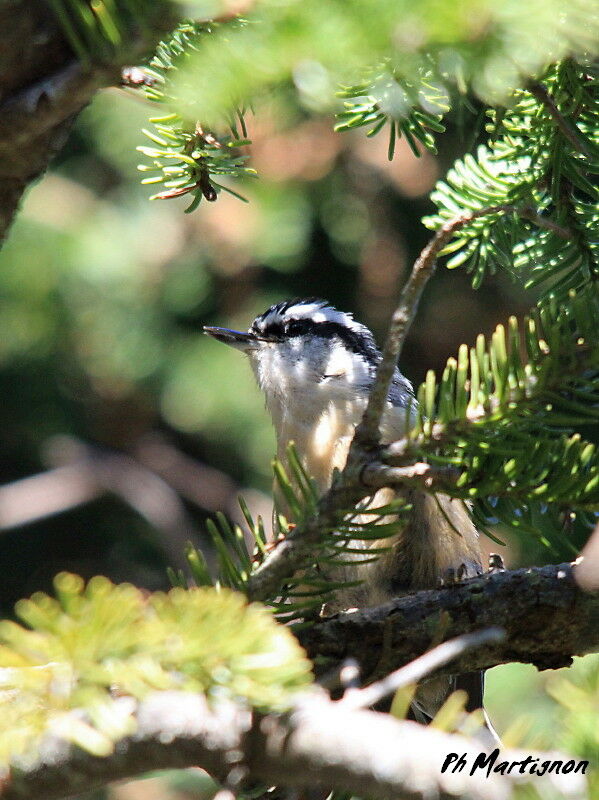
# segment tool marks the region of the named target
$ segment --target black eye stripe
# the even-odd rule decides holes
[[[266,326],[259,329],[260,334],[266,338],[272,338],[277,339],[283,337],[285,331],[285,327],[281,321],[275,321],[270,323]]]
[[[312,320],[308,318],[298,319],[291,319],[286,326],[286,332],[288,336],[298,336],[307,334],[318,335],[318,325],[323,323],[316,323]]]
[[[380,357],[369,330],[365,329],[361,332],[355,331],[340,323],[332,321],[315,321],[309,318],[290,319],[285,325],[280,321],[273,321],[264,327],[260,326],[259,333],[266,338],[279,339],[308,335],[315,336],[325,339],[336,337],[341,340],[347,349],[361,356],[371,364],[377,364]]]

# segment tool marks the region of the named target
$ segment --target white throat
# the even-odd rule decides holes
[[[322,348],[322,342],[314,343],[314,353],[310,353],[310,346],[298,339],[280,344],[265,344],[256,355],[251,355],[251,362],[259,384],[265,395],[267,407],[271,415],[277,438],[277,457],[286,464],[286,448],[290,441],[294,442],[306,470],[316,481],[321,492],[329,487],[333,469],[343,469],[354,432],[366,405],[368,387],[371,380],[371,369],[365,360],[341,346]]]

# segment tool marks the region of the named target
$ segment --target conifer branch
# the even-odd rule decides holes
[[[44,739],[38,760],[15,769],[0,782],[0,800],[58,800],[153,770],[193,767],[201,768],[235,792],[258,782],[266,786],[338,788],[362,796],[391,800],[400,796],[406,800],[423,800],[431,797],[446,800],[460,796],[475,800],[507,800],[513,796],[515,785],[532,781],[536,787],[559,789],[563,798],[584,796],[586,781],[579,771],[568,774],[519,775],[517,770],[502,774],[481,769],[470,775],[469,769],[456,773],[440,770],[450,753],[463,753],[471,766],[482,748],[463,736],[446,733],[372,711],[354,710],[315,691],[298,700],[289,715],[252,715],[245,707],[228,701],[209,704],[203,695],[184,692],[166,691],[153,693],[134,707],[136,734],[120,740],[112,755],[96,757],[54,736]],[[569,757],[558,753],[525,753],[504,749],[500,761],[519,761],[525,757],[566,761]]]
[[[264,674],[267,695],[251,693],[242,704],[235,701],[248,687],[247,679],[238,684],[240,691],[222,692],[222,675],[218,678],[219,698],[209,701],[195,685],[154,693],[124,693],[111,698],[103,716],[88,718],[104,732],[101,749],[88,726],[85,739],[70,733],[86,725],[85,707],[62,713],[59,727],[47,725],[34,757],[13,757],[10,771],[0,776],[0,800],[58,799],[154,769],[199,766],[237,792],[257,781],[285,786],[331,786],[374,797],[448,797],[452,791],[486,799],[511,796],[511,780],[481,771],[478,784],[467,776],[456,788],[455,773],[440,772],[449,752],[479,753],[475,743],[360,708],[367,694],[348,695],[346,702],[334,703],[303,678],[289,682],[289,668],[305,670],[294,660],[278,665],[283,682],[280,703],[248,702],[268,695],[269,667]],[[574,582],[571,564],[497,573],[442,590],[421,592],[367,611],[346,612],[299,632],[299,637],[321,666],[342,659],[346,648],[361,658],[364,675],[371,675],[383,641],[387,640],[388,664],[410,662],[440,636],[462,636],[440,648],[453,650],[451,665],[441,666],[438,649],[424,658],[427,673],[433,660],[437,675],[478,669],[513,660],[531,661],[541,668],[564,666],[571,656],[599,649],[599,596],[582,592]],[[107,611],[132,601],[131,587],[109,587],[106,581],[98,578],[91,593],[66,576],[57,587],[67,612],[88,619],[91,610],[103,620]],[[237,594],[226,597],[212,593],[213,624],[222,624],[222,612],[233,601],[238,607],[229,609],[251,648],[244,652],[258,654],[251,642],[256,613],[273,635],[290,639],[288,631],[254,606],[245,607]],[[24,617],[34,614],[36,603],[44,610],[40,620],[56,637],[73,630],[55,618],[60,605],[36,597],[19,608]],[[171,641],[173,619],[164,604],[168,599],[159,595],[151,601],[164,617],[166,640]],[[36,631],[19,633],[26,653],[48,639]],[[478,627],[490,623],[505,627],[505,641]],[[129,668],[148,678],[146,661],[132,661]],[[194,646],[186,653],[196,666],[206,654]],[[236,654],[231,671],[253,668]],[[132,629],[139,630],[138,615],[123,619]],[[88,676],[105,682],[111,676],[88,670]],[[172,601],[188,603],[188,593],[179,593]],[[179,625],[188,630],[193,618],[185,615]],[[259,637],[264,653],[270,653],[272,647]],[[15,626],[6,629],[17,646]],[[410,666],[421,675],[422,659]],[[42,681],[39,689],[61,691]],[[391,769],[384,754],[395,753]],[[149,637],[151,651],[157,647],[156,636]],[[263,715],[251,711],[249,706],[268,710]],[[208,593],[197,607],[206,609]],[[140,647],[148,646],[144,635],[139,636]],[[130,686],[140,688],[129,672],[129,676]],[[284,713],[272,713],[273,708],[290,709]],[[209,655],[208,665],[221,662]],[[385,681],[375,691],[389,688]],[[116,636],[121,645],[128,637]],[[59,665],[42,663],[43,669]]]
[[[395,670],[427,652],[440,632],[444,638],[456,637],[489,627],[499,627],[505,631],[505,638],[498,642],[468,650],[453,660],[450,666],[439,667],[435,674],[461,674],[516,661],[533,664],[540,669],[569,666],[573,656],[599,651],[599,595],[583,591],[576,582],[580,562],[513,570],[499,570],[441,589],[420,591],[373,608],[344,612],[297,632],[298,638],[312,659],[317,658],[318,669],[325,673],[351,657],[357,660],[365,681],[377,673],[381,650],[387,641],[385,669]]]
[[[24,90],[4,101],[0,107],[0,242],[4,238],[18,207],[22,194],[29,182],[38,177],[45,169],[49,161],[62,144],[76,114],[80,112],[99,88],[111,82],[117,75],[104,66],[95,70],[85,70],[76,62],[72,61],[60,69],[31,84]]]
[[[379,461],[371,461],[363,466],[360,475],[360,480],[363,485],[374,489],[404,485],[416,485],[430,487],[440,485],[444,487],[454,484],[460,472],[454,467],[434,465],[421,461],[403,466],[391,466]]]
[[[568,240],[574,236],[570,229],[559,224],[547,217],[539,215],[532,207],[525,207],[519,208],[512,208],[506,207],[506,211],[512,211],[518,214],[521,218],[529,221],[539,228],[544,229],[553,233],[561,239]]]
[[[502,463],[492,471],[485,468],[476,450],[478,441],[487,439],[484,423],[491,425],[495,442],[516,433],[507,425],[499,425],[500,417],[518,419],[521,436],[534,430],[539,444],[544,443],[540,427],[547,402],[568,404],[566,411],[572,418],[574,403],[560,396],[571,378],[580,375],[586,361],[591,368],[594,362],[593,347],[585,360],[585,349],[593,338],[597,304],[582,295],[570,298],[571,308],[552,321],[550,307],[538,313],[547,326],[545,331],[530,318],[526,333],[532,353],[530,364],[520,363],[516,322],[511,320],[508,344],[501,325],[496,334],[488,357],[478,343],[471,356],[473,378],[468,389],[468,350],[463,364],[455,362],[440,384],[439,407],[435,404],[435,384],[432,380],[418,412],[428,420],[418,433],[381,451],[379,444],[379,426],[393,372],[407,332],[417,310],[419,299],[435,268],[436,258],[457,230],[479,217],[512,213],[530,216],[530,208],[504,204],[474,210],[444,223],[417,259],[395,312],[367,408],[355,434],[345,468],[319,502],[315,510],[302,520],[251,575],[246,588],[251,599],[272,599],[296,570],[304,567],[315,545],[332,531],[346,512],[372,493],[373,487],[414,485],[428,491],[443,490],[455,493],[457,466],[461,471],[462,498],[470,485],[466,455],[474,455],[477,474],[499,475],[503,483],[490,486],[478,479],[476,496],[508,494],[525,502],[545,490],[534,458],[526,460],[527,480],[516,486],[512,474],[521,460],[505,469]],[[554,498],[572,505],[572,487],[555,470],[565,470],[571,461],[585,459],[585,470],[575,470],[581,491],[586,486],[583,505],[592,504],[595,490],[593,479],[596,469],[593,447],[575,437],[559,439],[553,435],[544,456],[550,455],[554,466],[552,487],[570,487],[570,493]],[[579,389],[588,394],[588,403],[577,397],[576,406],[579,414],[595,418],[594,393],[582,382]],[[572,335],[572,322],[588,331],[578,339]],[[531,416],[526,411],[536,403],[542,405],[542,415]],[[545,352],[547,345],[536,340],[544,335],[552,339],[552,346]],[[493,457],[493,450],[484,449],[485,458]],[[425,463],[439,457],[442,464]],[[465,448],[470,441],[472,453]]]
[[[445,254],[453,254],[446,265],[450,268],[463,266],[471,274],[473,287],[479,287],[487,274],[501,268],[522,282],[526,288],[541,287],[544,298],[551,295],[567,302],[568,291],[577,291],[597,281],[597,260],[592,232],[597,226],[597,190],[593,180],[598,168],[596,151],[593,147],[598,122],[596,69],[592,63],[565,59],[548,67],[541,81],[532,84],[529,89],[515,92],[513,105],[505,113],[493,112],[497,125],[491,126],[489,143],[456,162],[431,195],[439,213],[423,219],[424,224],[435,229],[454,217],[458,208],[476,208],[502,203],[522,208],[517,218],[511,214],[498,214],[464,227],[445,249]],[[531,229],[531,221],[539,230]]]
[[[285,538],[279,542],[271,553],[249,578],[244,590],[250,600],[268,600],[278,595],[287,579],[292,577],[295,572],[302,567],[314,552],[314,545],[322,540],[328,531],[334,530],[342,515],[343,510],[352,508],[371,493],[372,489],[356,482],[346,484],[341,480],[336,482],[320,499],[314,512],[289,532]]]
[[[420,254],[402,291],[399,305],[392,316],[381,360],[377,369],[375,381],[370,391],[368,404],[354,437],[348,463],[356,456],[360,449],[369,449],[380,441],[380,422],[384,411],[391,382],[406,336],[415,317],[423,290],[434,273],[438,256],[456,232],[469,223],[481,217],[501,213],[516,213],[531,219],[530,209],[520,210],[508,203],[479,209],[465,213],[446,222],[442,225]]]

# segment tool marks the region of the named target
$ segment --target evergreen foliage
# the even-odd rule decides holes
[[[370,80],[354,86],[347,87],[337,93],[344,100],[345,110],[337,114],[338,122],[334,130],[343,131],[365,126],[370,126],[367,136],[372,137],[388,126],[389,130],[388,158],[393,159],[396,139],[403,135],[416,157],[421,156],[417,143],[436,154],[434,132],[441,133],[446,129],[440,120],[449,109],[447,93],[440,82],[435,80],[432,74],[423,74],[420,82],[416,85],[397,77],[392,70],[383,70]]]
[[[36,742],[43,733],[60,735],[96,755],[108,755],[119,738],[134,733],[134,706],[123,697],[142,699],[151,691],[172,689],[205,693],[210,702],[229,697],[260,709],[285,709],[292,695],[310,682],[310,665],[293,636],[282,626],[276,624],[267,610],[255,604],[248,606],[240,593],[200,588],[147,595],[129,584],[114,585],[104,577],[93,578],[87,585],[76,575],[61,573],[55,579],[56,599],[40,592],[17,604],[16,613],[25,625],[5,620],[0,623],[0,694],[4,716],[0,733],[0,768],[10,762],[23,765],[35,758]],[[85,716],[75,719],[69,711],[85,708]]]
[[[336,130],[368,127],[368,136],[389,130],[389,158],[393,157],[396,138],[403,134],[413,150],[436,148],[433,133],[441,136],[456,93],[469,93],[488,105],[488,140],[475,153],[458,160],[432,196],[438,212],[425,220],[432,230],[469,210],[490,210],[462,227],[445,250],[451,267],[465,266],[477,287],[488,273],[501,268],[539,295],[537,305],[521,325],[513,318],[487,342],[481,334],[473,347],[463,346],[439,379],[431,371],[418,392],[417,422],[406,438],[381,453],[391,466],[423,461],[449,468],[446,481],[433,487],[473,502],[481,521],[499,521],[535,533],[539,515],[579,515],[588,522],[599,509],[599,453],[578,429],[596,423],[599,412],[598,192],[599,134],[597,51],[599,24],[592,0],[546,0],[444,4],[442,14],[437,3],[380,2],[375,15],[368,0],[323,3],[319,0],[263,1],[251,23],[182,23],[146,68],[145,95],[164,109],[145,133],[154,145],[138,148],[150,161],[142,167],[147,183],[164,185],[158,199],[190,194],[193,208],[226,188],[214,176],[242,177],[253,173],[238,148],[249,144],[242,110],[272,91],[294,86],[303,109],[332,110],[336,91],[346,102]],[[118,739],[131,732],[131,716],[118,694],[140,698],[153,689],[180,688],[239,699],[258,709],[285,709],[293,693],[310,681],[309,665],[292,636],[266,609],[246,605],[241,593],[270,550],[261,519],[255,520],[242,502],[248,530],[230,524],[222,514],[209,526],[218,552],[219,575],[212,577],[200,553],[189,547],[188,560],[196,587],[188,588],[184,576],[171,574],[174,590],[145,597],[140,591],[95,577],[85,588],[80,578],[63,574],[56,579],[57,600],[41,594],[19,604],[16,611],[28,627],[5,621],[0,624],[0,695],[6,702],[0,745],[0,764],[27,757],[44,731],[54,731],[98,755],[109,753]],[[398,525],[385,519],[408,508],[399,503],[364,512],[365,505],[340,510],[297,573],[268,598],[280,620],[307,619],[342,584],[327,577],[328,567],[375,558]],[[52,6],[81,62],[110,59],[123,39],[124,20],[142,22],[147,3],[88,4],[52,2]],[[293,519],[277,518],[275,536],[295,536],[318,511],[318,495],[292,446],[287,456],[291,475],[275,462],[275,480]],[[572,709],[581,709],[583,693],[564,685],[557,689]],[[586,730],[571,745],[583,753],[593,738]],[[64,716],[74,708],[86,709],[80,723]]]
[[[142,131],[155,146],[139,146],[138,150],[152,161],[139,166],[140,171],[151,174],[142,180],[143,184],[163,184],[165,188],[150,199],[167,199],[189,193],[194,199],[186,211],[193,211],[204,197],[208,201],[215,201],[219,191],[224,190],[240,197],[236,192],[214,180],[214,176],[223,175],[237,177],[255,175],[255,170],[244,166],[247,156],[239,153],[239,148],[250,144],[242,111],[235,111],[229,123],[231,134],[218,136],[204,128],[199,122],[185,118],[180,112],[171,110],[176,101],[171,94],[170,73],[179,69],[192,52],[199,47],[202,37],[209,36],[218,26],[214,24],[185,22],[178,27],[167,41],[161,43],[145,72],[144,91],[149,100],[163,105],[168,113],[149,119],[154,129]],[[238,125],[243,137],[238,133]]]
[[[559,516],[578,512],[589,526],[599,506],[599,456],[596,445],[574,432],[576,426],[595,425],[599,416],[599,342],[596,335],[599,323],[599,297],[591,288],[577,295],[572,290],[565,306],[552,297],[542,302],[521,325],[511,317],[507,330],[500,324],[488,345],[480,334],[474,347],[461,346],[457,359],[450,359],[438,385],[433,371],[419,390],[418,421],[399,450],[401,464],[423,459],[437,465],[452,465],[461,472],[455,484],[446,486],[448,492],[474,501],[481,516],[534,533],[540,526],[534,524],[535,511],[554,512]]]
[[[386,548],[383,540],[397,532],[397,516],[409,511],[409,505],[401,498],[391,503],[364,511],[367,502],[359,506],[339,510],[336,521],[322,530],[322,534],[297,574],[293,576],[268,599],[280,622],[314,619],[322,604],[340,589],[356,585],[360,582],[332,578],[334,570],[349,563],[356,565],[373,562]],[[186,555],[193,580],[197,586],[229,587],[244,592],[253,573],[264,561],[273,546],[267,540],[262,519],[253,518],[243,498],[238,499],[247,524],[245,532],[239,525],[231,525],[224,514],[218,513],[215,521],[208,521],[208,528],[217,551],[218,569],[216,579],[211,575],[202,552],[189,544]],[[302,466],[294,445],[289,443],[287,457],[291,472],[289,476],[280,460],[273,460],[275,489],[285,500],[291,512],[291,521],[281,514],[275,516],[274,542],[280,541],[299,529],[316,513],[319,496],[315,485]],[[170,570],[169,576],[174,586],[185,587],[189,582],[183,573]]]
[[[168,12],[168,2],[164,0],[148,3],[143,0],[106,0],[102,2],[93,2],[93,0],[49,0],[48,4],[54,13],[73,51],[82,64],[88,66],[93,63],[112,63],[122,52],[130,50],[132,38],[136,37]]]
[[[351,34],[361,3],[328,9],[326,26],[316,5],[302,4],[302,25],[290,33],[292,21],[297,21],[296,3],[268,9],[267,44],[261,19],[224,27],[183,26],[159,56],[162,71],[153,76],[164,81],[165,70],[171,72],[168,91],[159,90],[155,99],[189,100],[192,108],[209,111],[185,86],[196,86],[200,69],[212,78],[207,92],[213,99],[211,114],[220,108],[223,96],[245,106],[266,90],[293,79],[301,101],[308,107],[330,107],[333,82],[361,72],[361,80],[352,82],[336,93],[346,102],[338,114],[337,132],[366,126],[369,137],[387,128],[389,134],[388,158],[393,158],[397,136],[403,135],[416,155],[421,147],[435,152],[435,136],[444,133],[443,117],[464,100],[459,95],[471,91],[488,103],[487,144],[458,160],[431,196],[439,211],[423,220],[433,230],[467,212],[476,212],[475,218],[461,227],[444,250],[450,269],[463,265],[478,288],[488,271],[505,270],[526,288],[540,291],[539,304],[519,329],[516,319],[510,319],[507,337],[503,327],[499,327],[487,349],[483,336],[477,339],[476,347],[462,346],[457,360],[450,359],[440,381],[431,373],[419,391],[419,421],[405,444],[400,464],[417,460],[452,465],[461,472],[445,489],[452,494],[474,501],[479,525],[492,520],[535,533],[539,515],[555,519],[548,528],[556,532],[564,516],[577,515],[588,526],[599,504],[599,458],[594,444],[575,431],[597,420],[597,230],[599,223],[598,193],[593,177],[599,172],[599,108],[597,69],[592,54],[597,47],[590,34],[598,20],[587,5],[573,6],[566,12],[552,9],[552,21],[543,29],[546,44],[551,42],[551,63],[540,53],[537,22],[531,29],[528,9],[512,7],[520,35],[505,38],[500,56],[496,38],[507,19],[488,8],[490,29],[481,35],[474,52],[461,37],[468,28],[461,9],[448,9],[447,47],[441,47],[439,31],[421,10],[419,47],[400,49],[401,59],[382,30],[397,11],[383,2],[369,38],[371,62],[379,67],[357,66],[356,57],[367,55]],[[211,528],[221,563],[221,582],[242,590],[257,562],[239,544],[244,540],[239,530],[230,528],[222,516]],[[318,562],[339,558],[336,548],[351,548],[354,539],[380,538],[381,519],[361,525],[358,535],[351,521],[351,537],[339,536],[343,526],[322,531],[322,545],[308,575]],[[296,489],[305,484],[306,476],[291,476],[295,490],[278,464],[274,474],[298,529],[315,510],[315,499]],[[305,577],[294,579],[281,591],[285,609],[296,616],[336,586],[316,576],[312,598],[308,600]],[[251,58],[259,43],[268,48],[270,71],[240,78],[233,90],[229,72],[240,69],[239,58]],[[354,60],[333,59],[329,48],[344,50],[345,43],[328,43],[326,55],[321,35],[333,19],[347,28]],[[307,67],[299,76],[286,61],[291,39],[309,43],[320,70]],[[161,198],[192,189],[198,198],[197,175],[178,176]],[[210,60],[218,43],[226,62],[215,76]],[[263,535],[252,519],[248,520],[256,548],[264,554]],[[517,74],[506,68],[505,58],[519,65]],[[153,150],[152,155],[171,159],[173,152]],[[203,565],[195,578],[204,583],[208,573]],[[286,536],[286,520],[280,520],[278,535]],[[156,160],[154,168],[169,176]],[[216,85],[220,100],[210,94]],[[189,554],[196,565],[200,554]],[[496,73],[490,82],[490,64]]]
[[[487,270],[505,269],[528,288],[538,288],[563,300],[570,290],[580,290],[590,283],[596,286],[599,275],[596,234],[599,224],[598,190],[593,178],[599,170],[599,85],[596,65],[568,60],[552,65],[534,89],[515,92],[512,106],[504,111],[490,110],[489,146],[479,146],[476,157],[469,155],[454,164],[445,181],[439,182],[432,196],[439,213],[424,220],[429,227],[436,228],[463,210],[497,206],[497,212],[480,217],[462,229],[444,251],[453,254],[447,267],[464,266],[472,274],[473,286],[479,286]]]
[[[569,305],[560,307],[554,299],[545,302],[524,321],[524,345],[529,358],[523,359],[521,352],[521,335],[516,318],[510,318],[507,335],[503,325],[498,326],[488,347],[480,334],[474,348],[462,347],[457,359],[450,359],[437,389],[434,373],[430,372],[419,392],[418,422],[408,436],[408,448],[417,442],[440,443],[453,425],[457,435],[460,424],[466,425],[458,435],[477,438],[477,430],[488,439],[487,452],[493,452],[493,441],[501,442],[502,434],[518,430],[525,439],[528,435],[538,443],[543,431],[553,443],[562,431],[569,432],[575,425],[593,424],[599,415],[599,398],[596,367],[599,355],[596,332],[599,321],[599,298],[591,291],[581,296],[572,293]],[[596,505],[599,497],[593,494],[596,480],[587,485],[584,472],[577,476],[577,484],[567,489],[563,480],[556,479],[553,488],[542,483],[534,491],[538,494],[549,492],[553,500],[572,494],[581,505]],[[501,469],[490,469],[483,485],[472,475],[461,480],[463,484],[473,483],[477,488],[473,495],[489,490]],[[462,446],[466,452],[470,442],[464,441]],[[526,491],[518,479],[519,490]]]
[[[234,106],[264,97],[291,84],[297,89],[301,101],[310,109],[330,108],[338,85],[353,86],[371,77],[375,65],[387,64],[395,76],[416,86],[434,69],[435,75],[450,87],[464,93],[471,90],[489,106],[508,102],[515,88],[523,87],[531,77],[542,74],[549,63],[557,63],[567,56],[598,52],[599,22],[593,0],[574,0],[566,6],[558,0],[509,0],[499,4],[489,0],[449,4],[426,0],[415,5],[407,0],[382,0],[374,6],[370,0],[337,0],[324,4],[316,0],[265,0],[252,9],[251,24],[233,31],[223,29],[204,43],[201,49],[190,58],[189,68],[181,79],[181,100],[196,117],[211,122]]]
[[[445,249],[451,267],[465,266],[478,287],[488,271],[504,268],[527,288],[541,290],[539,306],[523,324],[526,359],[522,356],[518,324],[510,319],[507,339],[503,327],[497,330],[488,349],[482,336],[470,350],[464,345],[438,381],[431,372],[419,392],[419,421],[406,441],[402,458],[457,466],[461,475],[448,490],[475,501],[488,515],[521,526],[523,513],[540,508],[595,510],[598,504],[599,463],[595,445],[582,439],[574,429],[597,419],[597,253],[599,144],[598,75],[594,57],[599,23],[592,2],[577,0],[564,9],[556,3],[479,3],[476,18],[483,27],[473,28],[472,8],[462,4],[444,7],[443,19],[425,2],[415,15],[408,4],[380,3],[374,16],[365,2],[323,4],[309,2],[261,3],[251,22],[184,22],[158,49],[143,80],[146,97],[170,112],[152,119],[154,131],[144,131],[156,146],[139,148],[152,162],[139,168],[152,174],[144,182],[165,184],[160,199],[190,193],[194,209],[203,197],[212,201],[221,187],[212,176],[251,174],[236,148],[249,143],[241,109],[271,90],[293,82],[305,107],[329,107],[336,83],[346,80],[337,131],[369,126],[368,136],[389,127],[389,155],[392,159],[397,135],[404,135],[416,154],[419,146],[435,149],[433,133],[443,133],[442,118],[456,102],[449,95],[471,91],[489,105],[488,143],[456,163],[431,196],[439,211],[424,221],[433,230],[466,211],[482,212],[459,230]],[[211,530],[219,553],[222,585],[242,589],[255,566],[242,534],[221,516]],[[332,535],[324,529],[317,561],[338,560],[340,550],[350,554],[355,539],[379,538],[385,526],[380,519],[356,524],[356,510],[345,509]],[[275,467],[276,480],[299,529],[316,508],[315,493],[292,451],[293,486],[278,463]],[[59,3],[55,8],[66,29],[93,23],[107,37],[109,29],[100,14],[94,22],[82,2],[72,20]],[[214,136],[198,118],[209,121],[238,118],[244,139],[232,121],[231,136]],[[247,517],[259,553],[267,551],[263,528]],[[198,583],[210,582],[198,554],[190,554]],[[316,598],[331,587],[318,580],[310,594]],[[288,522],[279,519],[278,535],[289,534]],[[248,64],[268,64],[268,69],[247,69]],[[300,69],[296,63],[298,49],[305,53]],[[363,35],[363,19],[369,19],[368,37]],[[289,598],[290,587],[281,587],[284,602]],[[402,34],[391,35],[402,18]],[[120,9],[125,20],[131,8]]]

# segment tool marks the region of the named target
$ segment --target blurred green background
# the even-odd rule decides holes
[[[0,260],[0,603],[6,615],[17,598],[50,587],[51,577],[64,568],[88,577],[98,573],[153,589],[167,587],[165,565],[180,565],[185,540],[205,543],[204,520],[220,508],[234,517],[237,493],[242,490],[252,508],[269,518],[270,460],[275,447],[270,422],[244,357],[201,335],[204,323],[243,329],[271,303],[295,296],[321,296],[370,325],[380,343],[407,271],[429,236],[419,219],[433,209],[426,196],[454,159],[474,147],[483,121],[476,107],[455,112],[439,140],[440,154],[414,157],[403,139],[398,142],[394,162],[388,162],[386,138],[333,133],[333,120],[291,105],[284,124],[268,103],[249,123],[251,162],[261,177],[236,188],[250,200],[247,204],[225,194],[188,216],[182,213],[189,199],[150,202],[136,170],[142,128],[154,110],[135,92],[112,89],[101,92],[79,118],[67,144],[45,177],[29,190]],[[522,315],[534,301],[504,276],[491,277],[477,293],[471,290],[467,274],[440,269],[429,287],[403,354],[402,371],[417,384],[429,368],[440,370],[462,342],[472,342],[479,331],[487,334],[510,314]],[[488,677],[489,710],[502,732],[525,706],[535,735],[552,728],[562,711],[540,689],[549,678],[519,664],[493,670]],[[503,553],[507,566],[558,561],[572,555],[566,544],[550,552],[530,537],[510,538]],[[498,546],[485,539],[487,553]]]

